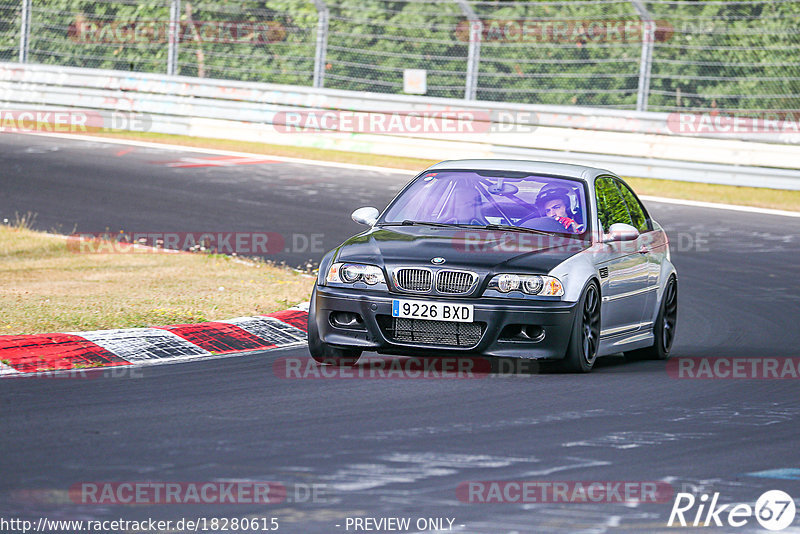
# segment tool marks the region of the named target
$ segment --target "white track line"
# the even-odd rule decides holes
[[[258,154],[234,151],[159,143],[81,135],[48,133],[20,133],[24,135],[30,135],[107,143],[176,151],[218,155],[227,155],[248,158],[269,159],[281,162],[359,170],[363,170],[394,174],[401,174],[409,176],[417,174],[413,171],[394,168],[334,162],[277,156],[266,154]]]
[[[44,133],[26,133],[22,135],[31,135],[98,142],[167,150],[230,156],[266,158],[283,162],[357,170],[362,170],[410,176],[416,173],[408,170],[384,167],[295,158],[204,148],[111,138],[68,134]],[[736,205],[652,196],[640,195],[642,199],[646,201],[711,209],[719,209],[787,217],[800,217],[800,212]]]
[[[737,211],[780,216],[791,217],[800,217],[800,212],[780,210],[746,206],[717,203],[660,197],[644,195],[638,195],[642,200],[660,203],[672,204],[696,207]]]

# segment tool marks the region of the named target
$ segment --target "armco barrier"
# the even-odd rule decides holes
[[[605,167],[624,175],[723,184],[800,190],[800,133],[752,133],[739,135],[711,134],[678,135],[671,131],[668,114],[587,108],[520,105],[321,89],[78,68],[0,63],[0,109],[21,109],[74,108],[91,110],[136,112],[146,115],[148,131],[393,155],[407,155],[429,159],[449,159],[467,157],[489,157],[539,159]],[[280,121],[285,110],[354,110],[375,113],[456,110],[474,112],[477,120],[492,121],[479,133],[358,133],[321,130],[286,134]],[[524,131],[504,132],[494,128],[501,122],[522,127]]]

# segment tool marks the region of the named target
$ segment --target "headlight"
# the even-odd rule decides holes
[[[556,277],[541,275],[531,275],[502,274],[494,276],[488,285],[488,289],[496,290],[502,293],[507,293],[513,291],[520,291],[526,294],[542,296],[562,296],[564,292],[562,283]]]
[[[385,279],[382,271],[378,266],[349,263],[336,263],[331,265],[326,276],[326,283],[353,284],[357,282],[362,282],[370,285],[374,285],[378,283],[385,283]]]

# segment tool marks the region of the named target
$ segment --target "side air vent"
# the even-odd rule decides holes
[[[609,272],[608,267],[604,267],[599,269],[599,274],[602,279],[606,278],[609,276]]]

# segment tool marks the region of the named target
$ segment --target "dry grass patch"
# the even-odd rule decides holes
[[[22,334],[152,326],[226,319],[238,316],[271,313],[308,300],[314,279],[286,268],[219,255],[141,251],[137,252],[99,254],[74,252],[67,249],[66,237],[51,237],[25,228],[0,225],[0,309],[4,310],[0,322],[0,334]]]
[[[792,211],[800,211],[800,191],[781,190],[762,188],[731,186],[641,178],[625,178],[638,194],[664,197],[749,206]]]

